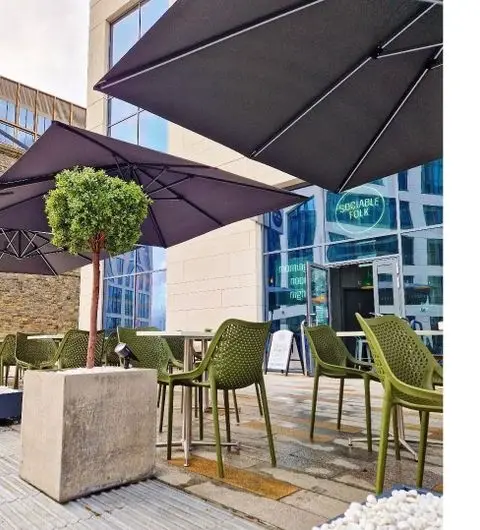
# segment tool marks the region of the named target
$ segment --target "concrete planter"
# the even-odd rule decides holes
[[[65,502],[94,492],[147,478],[153,475],[155,466],[157,373],[153,370],[107,367],[88,370],[84,368],[61,371],[29,371],[25,372],[21,430],[22,446],[20,477],[59,502]]]

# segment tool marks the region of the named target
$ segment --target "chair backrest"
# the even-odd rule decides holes
[[[158,328],[153,327],[135,328],[124,328],[118,327],[117,330],[119,342],[126,343],[133,353],[139,360],[138,362],[134,361],[132,363],[133,367],[156,369],[159,374],[167,374],[169,359],[173,355],[164,337],[152,337],[138,336],[136,331],[158,331]]]
[[[349,357],[349,353],[343,341],[337,336],[335,331],[329,325],[317,325],[319,326],[305,327],[305,331],[309,344],[310,348],[317,363],[321,366],[329,365],[332,366],[345,367],[347,363],[347,358]]]
[[[86,366],[89,332],[82,330],[68,330],[60,344],[58,353],[59,359],[59,367],[63,369],[82,368]],[[95,353],[94,366],[102,366],[102,359],[104,335],[104,331],[98,331],[96,336]]]
[[[118,339],[117,330],[109,334],[104,341],[103,353],[103,357],[105,361],[107,366],[120,366],[120,359],[115,351],[115,347],[116,347],[118,343]]]
[[[166,337],[165,339],[168,345],[175,360],[182,362],[184,361],[184,349],[185,339],[182,337],[176,337],[170,336],[172,337]]]
[[[16,364],[15,357],[15,350],[16,338],[14,334],[7,334],[4,339],[0,346],[0,358],[4,366],[12,366]]]
[[[53,339],[28,339],[29,334],[20,332],[16,332],[15,357],[20,361],[34,366],[38,366],[42,363],[50,362],[54,363],[57,358],[58,349]]]
[[[234,389],[247,387],[262,380],[263,376],[262,366],[271,322],[262,323],[250,322],[234,319],[229,319],[222,324],[217,331],[212,341],[202,364],[209,369],[209,376],[214,378],[218,389]]]
[[[391,315],[368,319],[363,319],[357,312],[356,316],[367,338],[375,362],[376,370],[382,382],[393,376],[402,382],[415,387],[424,388],[432,388],[432,376],[437,364],[431,353],[408,323],[396,316]]]

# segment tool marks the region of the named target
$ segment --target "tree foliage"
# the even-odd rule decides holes
[[[140,228],[148,213],[148,206],[152,201],[135,182],[109,176],[105,171],[87,167],[81,168],[65,169],[56,176],[56,186],[48,194],[46,201],[46,212],[48,221],[53,233],[52,243],[67,250],[74,255],[83,252],[98,252],[103,249],[115,255],[131,250],[138,241],[141,235]]]

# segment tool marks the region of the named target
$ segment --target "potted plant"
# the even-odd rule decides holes
[[[77,168],[63,170],[56,177],[56,185],[46,196],[46,213],[53,235],[52,243],[74,254],[89,252],[92,256],[93,274],[89,335],[86,368],[61,371],[27,371],[25,375],[22,418],[22,460],[20,472],[21,477],[59,502],[64,502],[95,491],[145,478],[153,474],[155,458],[156,374],[154,370],[126,370],[112,367],[94,368],[94,363],[100,279],[100,259],[102,252],[118,254],[132,250],[140,238],[142,222],[146,219],[151,200],[135,182],[109,176],[105,171],[87,167]]]

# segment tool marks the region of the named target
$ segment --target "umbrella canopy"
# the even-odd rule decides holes
[[[54,175],[64,169],[76,166],[87,166],[104,169],[110,174],[136,181],[153,200],[148,216],[142,226],[141,244],[169,247],[231,223],[304,201],[304,197],[223,171],[57,122],[54,122],[26,153],[0,177],[0,226],[14,226],[19,229],[49,231],[45,212],[44,195],[55,186]]]
[[[333,191],[339,191],[419,165],[442,156],[442,2],[413,0],[217,0],[177,0],[165,14],[97,84],[96,89],[140,107],[223,144],[251,158]]]
[[[49,275],[58,275],[92,263],[88,254],[71,255],[66,251],[50,244],[51,234],[24,230],[2,229],[0,231],[0,272]]]

